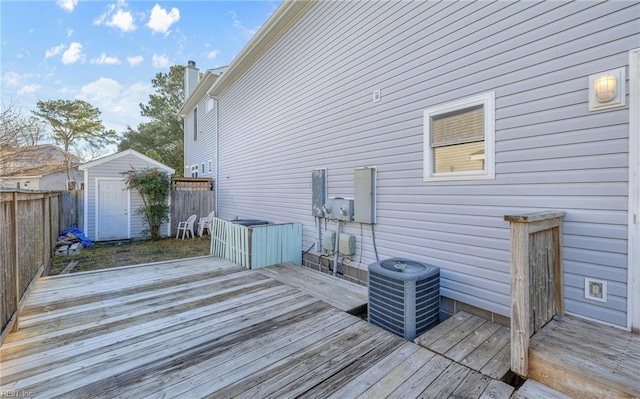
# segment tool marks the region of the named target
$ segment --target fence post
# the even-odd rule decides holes
[[[13,192],[13,204],[11,214],[13,222],[13,229],[12,233],[13,237],[14,263],[14,288],[15,314],[15,321],[12,328],[12,331],[18,331],[19,319],[18,310],[20,298],[19,285],[20,287],[19,270],[19,245],[18,241],[19,237],[18,220],[18,192]]]
[[[565,212],[559,211],[548,211],[539,213],[520,215],[505,215],[503,219],[510,222],[511,268],[511,370],[523,377],[528,377],[528,353],[530,338],[538,329],[542,317],[550,312],[560,315],[564,314],[563,295],[561,225]],[[542,242],[544,253],[552,253],[551,275],[541,275],[539,270],[533,268],[548,269],[540,267],[539,260],[536,256],[540,248],[536,248]],[[531,244],[530,239],[533,234],[545,231],[551,231],[551,243],[546,240],[539,240]],[[552,293],[545,292],[537,282],[552,279]],[[535,273],[536,279],[531,279],[531,273]],[[537,308],[532,313],[532,306]]]

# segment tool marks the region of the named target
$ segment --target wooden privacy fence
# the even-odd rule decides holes
[[[212,186],[212,178],[199,178],[177,177],[173,177],[172,180],[172,191],[210,191]]]
[[[210,212],[215,210],[215,191],[171,191],[171,236],[174,236],[176,232],[176,228],[179,222],[187,220],[189,216],[194,214],[201,218],[207,216]]]
[[[0,345],[4,340],[8,332],[18,329],[19,324],[18,315],[28,290],[33,283],[43,272],[51,260],[56,240],[59,232],[60,194],[56,192],[0,192],[0,288],[1,292],[0,305],[0,315],[2,326],[2,332],[0,336]]]
[[[285,262],[292,262],[300,265],[302,261],[302,223],[273,224],[250,226],[245,226],[214,217],[211,232],[212,237],[211,244],[211,255],[226,259],[247,268],[252,269],[264,267]]]
[[[72,190],[68,191],[60,191],[60,218],[59,225],[60,231],[70,227],[77,226],[80,230],[84,231],[84,191],[78,190]]]
[[[504,219],[510,222],[511,264],[511,370],[526,378],[528,374],[528,353],[530,337],[538,331],[556,315],[560,316],[564,315],[563,290],[562,247],[562,222],[565,212],[559,211],[549,211],[539,213],[519,215],[505,215]]]

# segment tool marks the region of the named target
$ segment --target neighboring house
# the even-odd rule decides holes
[[[199,80],[199,71],[193,61],[189,61],[185,71],[185,94],[186,102],[180,110],[180,114],[184,119],[184,162],[185,168],[184,177],[204,177],[213,178],[215,166],[216,148],[215,136],[209,133],[217,128],[217,111],[214,100],[206,92],[224,71],[226,67],[210,69]]]
[[[76,189],[81,189],[82,173],[77,169],[81,161],[79,157],[53,145],[39,145],[24,147],[5,147],[0,150],[0,188],[7,189],[18,189],[50,191]]]
[[[131,149],[106,156],[80,166],[80,170],[84,173],[85,194],[84,199],[84,219],[85,233],[90,240],[99,241],[134,238],[147,238],[142,233],[147,227],[143,220],[143,216],[135,213],[142,205],[142,198],[136,190],[129,190],[125,188],[125,182],[122,173],[133,169],[157,168],[171,175],[176,172],[171,168]],[[170,236],[170,221],[161,227],[161,231]]]
[[[374,239],[381,259],[398,255],[441,267],[441,294],[447,307],[458,301],[503,316],[510,317],[510,237],[505,215],[551,210],[566,211],[563,226],[564,299],[566,312],[626,329],[640,328],[640,98],[640,2],[301,2],[285,1],[201,98],[214,97],[218,123],[197,136],[211,148],[218,142],[216,177],[217,214],[223,218],[252,218],[304,224],[304,249],[316,241],[316,221],[312,215],[311,171],[327,168],[329,198],[354,196],[354,172],[357,167],[377,166],[377,220]],[[356,254],[349,263],[362,271],[377,258],[370,226],[348,222],[343,231],[356,234]],[[602,302],[585,298],[585,279],[601,280],[607,288]],[[193,148],[185,145],[187,160]]]

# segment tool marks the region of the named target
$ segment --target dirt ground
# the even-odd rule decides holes
[[[208,255],[210,248],[210,235],[201,237],[180,239],[166,238],[156,241],[145,240],[141,241],[126,241],[103,243],[98,243],[94,246],[81,249],[80,254],[76,255],[60,256],[55,257],[50,268],[49,275],[59,274],[69,263],[75,260],[80,261],[70,272],[77,272],[160,261]]]

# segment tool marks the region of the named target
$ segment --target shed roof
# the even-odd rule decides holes
[[[132,149],[128,149],[117,153],[111,154],[106,156],[84,164],[80,165],[79,168],[81,170],[86,170],[99,165],[121,158],[125,156],[131,155],[141,159],[150,164],[171,174],[175,173],[174,169],[151,158]]]

